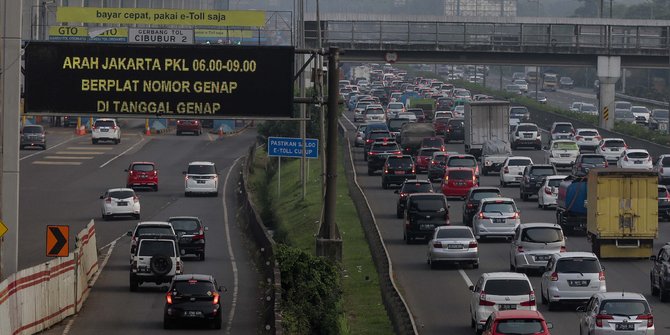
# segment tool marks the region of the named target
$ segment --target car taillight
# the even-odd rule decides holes
[[[135,260],[133,260],[131,264],[131,269],[133,269],[137,268],[137,261]]]
[[[577,141],[582,139],[584,137],[577,135],[579,136],[575,136],[575,140],[577,140]]]
[[[212,304],[216,304],[215,305],[219,303],[219,300],[220,296],[217,292],[213,293],[213,297]]]
[[[372,139],[368,139],[367,138],[366,143],[371,143],[374,141]]]
[[[566,247],[565,246],[561,246],[560,248],[560,252],[566,252]]]
[[[486,301],[486,295],[484,291],[483,290],[480,294],[479,303],[480,306],[494,306],[495,304],[495,302],[490,301]]]
[[[394,154],[398,154],[398,155],[403,153],[400,151],[395,151],[391,153]]]
[[[523,246],[517,246],[517,252],[522,253],[524,252],[524,250]]]
[[[614,319],[612,315],[607,315],[599,314],[595,316],[596,322],[596,326],[599,327],[603,327],[603,320],[607,319],[608,320]]]
[[[602,140],[602,138],[599,134],[598,136],[595,136],[595,139],[600,140],[598,141]]]
[[[603,145],[600,147],[601,151],[605,151],[606,148],[605,145]]]
[[[647,328],[653,327],[654,323],[653,319],[653,315],[649,314],[644,314],[646,315],[638,315],[637,318],[639,320],[647,320]]]
[[[484,215],[484,212],[480,212],[479,214],[479,218],[482,219],[488,219],[488,217]]]
[[[627,149],[628,147],[628,145],[626,144],[624,144],[624,148]]]
[[[466,208],[470,209],[474,208],[474,204],[472,203],[467,203],[466,206]]]
[[[415,168],[413,165],[411,172],[413,175],[415,172]]]
[[[548,186],[544,188],[544,190],[545,194],[549,195],[553,194],[552,193],[551,187],[548,187]]]
[[[442,248],[442,246],[441,242],[437,241],[438,242],[434,242],[433,245],[434,248]]]
[[[111,204],[112,200],[111,201],[111,197],[107,197],[105,200],[105,202]]]
[[[553,272],[552,274],[551,272],[550,280],[553,281],[558,281],[558,274],[557,272]]]
[[[139,202],[139,197],[135,196],[133,196],[133,202],[135,203]]]
[[[172,292],[168,292],[166,296],[166,300],[167,304],[171,304],[173,303],[172,298]]]
[[[478,247],[478,243],[475,241],[471,241],[470,243],[469,241],[468,248],[476,248]]]
[[[624,161],[628,161],[628,157],[626,156],[624,156]]]
[[[204,231],[201,227],[199,231],[199,232],[192,237],[193,242],[194,241],[199,240],[203,240],[205,238],[204,233]]]
[[[449,179],[449,177],[446,173],[444,176],[444,183],[447,183]]]
[[[520,217],[520,212],[515,212],[512,217],[512,219],[519,219]]]
[[[384,169],[384,173],[387,174],[388,174],[389,170],[388,172],[388,167],[385,167]]]
[[[182,267],[182,263],[181,261],[177,261],[176,264],[176,273],[181,274]]]
[[[608,167],[608,163],[609,162],[605,161],[605,167]]]
[[[509,167],[506,166],[504,169],[504,173],[509,173]]]
[[[605,275],[603,271],[600,271],[599,274],[599,279],[600,281],[604,281],[605,279]]]
[[[367,153],[369,154],[367,155],[371,156],[375,156],[376,154],[376,153],[371,151]]]
[[[119,128],[117,126],[113,126],[112,129],[115,130]]]
[[[531,291],[529,294],[529,300],[520,303],[521,306],[536,306],[536,301],[534,291]]]

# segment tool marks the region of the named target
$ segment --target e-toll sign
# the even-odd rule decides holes
[[[241,117],[287,118],[292,116],[293,102],[293,77],[294,47],[260,46],[191,45],[139,45],[100,43],[91,44],[73,43],[31,42],[25,48],[25,114],[32,114],[94,114],[112,116],[146,115],[172,117]]]

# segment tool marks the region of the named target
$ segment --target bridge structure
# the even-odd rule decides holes
[[[322,14],[320,20],[321,28],[319,37],[317,22],[311,14],[305,17],[305,45],[309,48],[316,48],[320,37],[323,47],[340,47],[342,61],[365,61],[382,62],[390,60],[402,63],[490,64],[509,65],[596,66],[600,84],[600,126],[606,129],[613,129],[615,117],[610,117],[604,110],[614,111],[615,85],[621,74],[621,68],[670,68],[670,20],[635,20],[588,18],[508,17],[464,17],[353,14]]]

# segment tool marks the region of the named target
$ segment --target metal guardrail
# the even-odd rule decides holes
[[[637,97],[627,95],[620,93],[616,93],[615,95],[617,99],[620,99],[629,101],[636,102],[648,105],[656,106],[664,108],[669,108],[670,104],[667,102],[660,101],[648,99]]]

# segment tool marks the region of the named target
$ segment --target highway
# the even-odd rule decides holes
[[[164,332],[162,325],[165,296],[164,285],[145,284],[135,293],[129,292],[129,237],[124,235],[139,221],[130,219],[100,220],[100,197],[107,188],[125,187],[126,169],[131,161],[152,161],[157,163],[159,170],[159,192],[137,190],[141,204],[141,221],[164,220],[171,216],[191,215],[200,217],[209,229],[206,233],[206,260],[202,262],[189,255],[184,257],[185,273],[203,273],[212,275],[228,290],[222,294],[223,308],[223,325],[220,334],[256,334],[260,323],[258,318],[260,306],[259,276],[253,262],[250,243],[236,220],[236,192],[241,160],[257,136],[254,130],[246,130],[237,135],[218,139],[216,135],[206,134],[199,136],[175,136],[174,132],[161,135],[143,136],[140,125],[134,125],[131,121],[123,127],[122,141],[119,145],[107,144],[91,145],[90,136],[74,136],[72,128],[48,128],[48,151],[22,150],[21,154],[20,263],[20,269],[49,260],[45,256],[45,225],[50,224],[70,225],[71,250],[74,246],[74,235],[92,219],[96,221],[96,234],[102,270],[81,312],[49,330],[44,334],[155,334]],[[219,197],[184,197],[183,172],[189,161],[202,160],[215,162],[220,173]],[[190,333],[190,329],[180,329],[175,332]]]
[[[397,197],[392,190],[382,190],[380,176],[368,176],[366,163],[362,157],[362,149],[351,147],[357,174],[357,179],[363,188],[375,216],[376,221],[392,260],[395,275],[400,285],[400,290],[407,300],[421,334],[474,334],[470,325],[469,302],[470,296],[469,285],[477,280],[481,273],[509,270],[509,241],[484,241],[479,244],[480,258],[480,268],[475,270],[447,266],[433,271],[426,263],[427,244],[406,245],[402,238],[402,220],[395,217]],[[631,291],[643,293],[652,306],[655,317],[656,334],[670,333],[670,319],[664,318],[670,311],[670,305],[662,303],[650,294],[649,271],[651,262],[647,260],[603,260],[606,276],[608,291]],[[535,291],[538,308],[554,326],[552,334],[573,335],[578,333],[578,313],[574,311],[577,305],[567,305],[558,311],[548,311],[547,307],[540,304],[540,273],[529,273]],[[521,201],[517,185],[501,189],[504,195],[515,199],[521,211],[522,222],[555,222],[554,210],[539,210],[535,197],[527,202]],[[585,236],[571,236],[567,238],[567,251],[591,251]],[[451,224],[462,225],[462,201],[449,199]],[[670,223],[661,221],[659,238],[655,240],[655,251],[670,238]],[[536,162],[542,163],[544,158],[542,151],[518,150],[513,154],[529,156]],[[342,121],[346,126],[353,144],[353,114],[347,111]],[[498,186],[498,174],[490,176],[481,176],[481,186]],[[447,151],[464,152],[463,144],[447,144]],[[435,190],[439,191],[438,184],[434,184]]]

